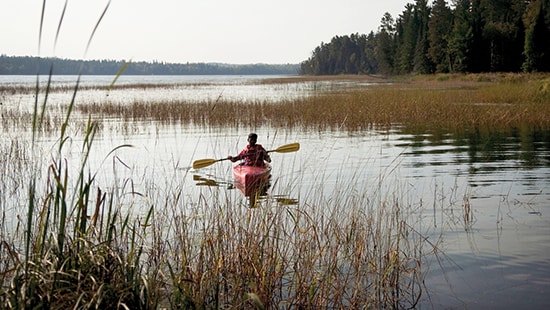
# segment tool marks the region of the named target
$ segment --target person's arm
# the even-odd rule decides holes
[[[269,154],[266,149],[262,146],[263,158],[263,160],[269,163],[271,163],[271,159]]]
[[[235,162],[244,158],[244,156],[247,152],[247,149],[245,148],[236,156],[229,156],[226,158],[233,162]]]

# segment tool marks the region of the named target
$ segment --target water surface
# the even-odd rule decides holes
[[[136,191],[158,193],[159,197],[176,187],[185,187],[186,201],[193,202],[198,196],[227,195],[241,199],[245,206],[248,200],[232,187],[231,162],[225,161],[197,171],[190,168],[194,160],[204,158],[223,158],[237,153],[246,143],[246,136],[251,131],[258,132],[260,143],[270,150],[288,143],[301,142],[301,151],[294,153],[273,155],[272,185],[267,199],[284,198],[295,204],[309,204],[323,195],[327,201],[343,195],[361,195],[365,193],[376,193],[372,199],[381,199],[393,195],[401,197],[418,219],[414,228],[436,246],[440,255],[425,257],[429,267],[424,269],[426,289],[420,308],[518,309],[527,306],[539,309],[550,307],[550,301],[546,296],[550,282],[550,133],[518,128],[503,132],[464,132],[456,133],[432,130],[424,132],[397,126],[389,130],[366,130],[357,132],[286,130],[265,127],[253,128],[202,128],[181,124],[160,125],[150,122],[135,124],[132,130],[121,132],[117,120],[112,120],[113,126],[104,126],[97,139],[91,165],[99,183],[112,184],[112,178],[131,178]],[[267,77],[130,77],[122,77],[117,83],[130,85],[155,82],[163,87],[155,88],[123,88],[118,90],[94,89],[94,85],[109,85],[113,77],[82,77],[82,85],[93,87],[78,92],[77,104],[108,101],[129,104],[134,101],[157,102],[180,99],[197,100],[223,98],[248,102],[263,100],[274,101],[311,95],[321,90],[319,85],[310,83],[278,84],[255,83]],[[32,110],[33,94],[2,94],[2,109]],[[7,189],[13,185],[4,179],[1,209],[20,214],[25,210],[25,201],[17,202],[18,196],[11,196]],[[82,132],[74,131],[69,142],[68,161],[79,158]],[[33,85],[37,77],[0,77],[0,85]],[[19,128],[0,133],[1,144],[6,145],[15,139],[26,139]],[[44,161],[55,147],[57,136],[40,137]],[[50,105],[66,104],[71,91],[50,95]],[[59,77],[58,83],[74,83],[76,77]],[[132,144],[112,154],[108,153],[120,144]],[[213,182],[199,185],[197,180],[209,180]]]

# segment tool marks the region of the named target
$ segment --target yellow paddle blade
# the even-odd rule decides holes
[[[220,160],[212,159],[200,159],[195,161],[194,161],[192,166],[194,170],[195,169],[198,169],[206,167],[211,165],[215,163]]]
[[[270,152],[287,153],[291,152],[295,152],[299,150],[300,148],[300,144],[298,143],[292,143],[290,144],[289,144],[281,146],[274,150],[268,151]]]

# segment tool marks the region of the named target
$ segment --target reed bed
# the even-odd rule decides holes
[[[167,264],[174,279],[171,307],[176,308],[195,307],[199,308],[256,307],[270,309],[277,308],[339,308],[384,307],[401,308],[415,306],[423,290],[421,262],[422,246],[421,238],[416,239],[407,237],[411,230],[397,211],[400,207],[395,204],[389,203],[371,214],[367,211],[372,204],[356,196],[356,205],[337,205],[325,202],[315,202],[311,205],[299,208],[283,207],[271,201],[256,209],[237,208],[230,202],[221,204],[204,201],[200,208],[205,219],[197,223],[188,216],[180,215],[174,223],[178,234],[171,248],[174,252],[167,256],[176,261]],[[199,236],[190,232],[190,228],[198,224],[203,227]]]
[[[114,184],[100,184],[88,163],[99,126],[89,118],[84,129],[77,166],[70,164],[64,153],[71,139],[70,130],[74,101],[68,104],[65,117],[59,119],[59,137],[50,151],[38,149],[36,142],[47,122],[46,111],[35,110],[31,141],[12,139],[12,144],[3,148],[2,164],[14,182],[3,181],[2,190],[11,188],[23,204],[7,207],[4,201],[13,201],[11,197],[1,197],[3,211],[18,215],[14,223],[2,218],[0,250],[0,307],[8,309],[81,309],[102,308],[125,309],[173,309],[248,308],[252,309],[297,308],[411,308],[418,304],[424,288],[422,258],[437,250],[425,243],[425,237],[414,230],[409,205],[401,205],[398,198],[378,192],[376,188],[355,188],[353,179],[342,185],[339,197],[326,201],[313,193],[302,204],[286,205],[277,200],[266,201],[261,207],[251,209],[233,197],[222,194],[203,195],[196,201],[188,201],[182,184],[169,177],[158,180],[158,175],[142,176],[148,184],[137,191],[131,178],[115,178]],[[110,169],[128,169],[124,162],[119,162]],[[159,192],[155,183],[164,182],[165,192]],[[128,145],[121,145],[112,150],[109,156]]]
[[[208,82],[196,82],[192,83],[185,83],[177,84],[159,83],[155,84],[143,83],[119,84],[113,85],[79,85],[79,90],[85,90],[108,91],[114,88],[119,89],[131,89],[129,90],[138,89],[172,88],[187,87],[199,87],[212,85]],[[5,96],[19,94],[33,94],[37,91],[35,86],[17,85],[0,85],[0,97]],[[47,87],[49,92],[70,92],[74,90],[74,84],[66,82],[65,83],[42,85],[38,88],[40,92],[45,92]]]
[[[547,130],[550,126],[550,81],[549,77],[536,75],[526,78],[522,75],[507,76],[493,81],[480,77],[474,81],[461,78],[430,80],[411,80],[367,86],[336,92],[322,92],[307,98],[287,100],[278,103],[262,102],[240,102],[219,100],[204,102],[175,101],[154,103],[137,101],[126,106],[114,104],[88,104],[79,106],[80,111],[86,115],[90,113],[103,117],[117,117],[129,122],[148,120],[170,123],[174,122],[204,126],[229,126],[233,127],[266,125],[278,128],[303,128],[314,130],[346,130],[351,132],[375,127],[414,126],[446,128],[450,130],[483,128],[492,129],[502,129],[526,127]]]
[[[341,82],[361,82],[339,91],[320,91],[310,97],[271,102],[264,101],[244,102],[220,99],[203,101],[175,99],[168,102],[148,102],[136,100],[130,104],[85,102],[74,107],[82,116],[71,121],[80,123],[71,125],[83,131],[89,114],[95,120],[98,128],[104,128],[103,120],[115,119],[122,120],[125,128],[137,122],[150,121],[167,124],[174,123],[207,127],[271,126],[278,128],[304,128],[308,130],[343,130],[351,132],[374,128],[398,126],[430,128],[435,127],[451,130],[506,130],[525,127],[546,131],[550,126],[550,77],[542,74],[486,74],[482,75],[445,75],[402,78],[391,80],[369,77],[334,77]],[[2,120],[2,128],[9,128],[16,123],[24,124],[32,119],[32,113],[19,112],[7,110]],[[60,106],[61,116],[51,113],[43,129],[52,132],[62,124],[65,107]],[[329,77],[294,77],[282,79],[271,79],[271,83],[295,83],[301,81],[325,81]],[[124,87],[158,87],[149,85],[123,86]]]
[[[137,193],[128,179],[120,180],[111,191],[104,191],[91,176],[81,179],[82,173],[71,174],[61,160],[61,166],[49,165],[45,193],[29,197],[29,217],[20,220],[21,229],[7,230],[4,221],[0,251],[2,258],[0,302],[3,308],[116,308],[149,309],[164,307],[173,309],[190,308],[358,308],[362,307],[405,308],[414,307],[423,293],[423,256],[437,250],[425,243],[425,238],[412,228],[411,206],[400,204],[397,195],[383,195],[372,188],[358,190],[351,184],[340,184],[344,190],[330,202],[314,198],[323,196],[312,193],[304,205],[283,206],[276,200],[266,202],[261,208],[249,209],[230,197],[218,196],[204,196],[198,201],[186,201],[182,186],[166,186],[167,192],[148,191]],[[128,205],[144,211],[139,214],[129,212]]]
[[[276,200],[265,200],[260,207],[251,209],[235,198],[222,192],[205,192],[198,201],[188,201],[182,183],[175,183],[169,175],[157,182],[158,176],[143,176],[154,184],[138,192],[130,178],[115,179],[115,184],[98,184],[94,174],[87,169],[86,160],[92,150],[94,125],[90,123],[82,148],[82,164],[78,170],[72,172],[60,152],[54,152],[50,163],[44,167],[36,166],[30,156],[36,151],[21,145],[11,146],[9,156],[2,165],[30,163],[25,166],[5,167],[11,171],[16,167],[22,175],[22,181],[33,180],[17,192],[28,202],[27,214],[19,220],[17,229],[2,223],[0,250],[0,307],[13,309],[50,308],[184,309],[237,308],[263,309],[286,308],[410,308],[417,304],[423,292],[423,258],[436,250],[415,229],[410,205],[401,205],[399,197],[378,192],[376,188],[355,188],[353,180],[341,185],[339,195],[327,202],[313,191],[303,204],[285,205]],[[158,192],[154,183],[164,182],[165,191]],[[123,164],[112,168],[123,169]],[[36,173],[44,177],[31,176]]]

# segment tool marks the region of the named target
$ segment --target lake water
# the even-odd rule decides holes
[[[224,161],[200,170],[190,169],[193,160],[204,158],[224,158],[237,153],[246,143],[246,136],[251,130],[258,133],[260,143],[270,150],[291,142],[301,142],[301,151],[286,154],[273,153],[273,182],[267,197],[283,197],[298,204],[308,204],[314,196],[316,202],[322,194],[325,200],[375,190],[380,196],[396,194],[404,197],[419,219],[416,227],[445,255],[427,258],[428,269],[424,270],[426,288],[419,309],[487,309],[550,308],[550,270],[550,133],[518,129],[507,132],[472,132],[452,133],[441,131],[417,132],[404,127],[396,127],[389,130],[367,130],[355,132],[288,130],[269,128],[200,128],[175,124],[158,126],[152,122],[135,125],[132,131],[121,131],[115,119],[111,126],[105,125],[95,144],[98,156],[92,160],[92,171],[98,171],[98,181],[109,184],[115,160],[110,156],[104,161],[110,150],[121,144],[132,144],[133,148],[124,148],[116,151],[116,160],[132,168],[119,172],[118,178],[134,178],[136,190],[164,192],[175,183],[186,188],[189,196],[196,197],[221,193],[239,196],[232,186],[231,163]],[[77,104],[107,101],[127,104],[137,100],[149,102],[180,98],[198,100],[222,98],[246,101],[266,100],[275,103],[279,100],[311,95],[318,91],[350,86],[328,82],[276,84],[255,83],[268,77],[252,76],[160,76],[122,76],[116,85],[159,84],[158,88],[123,88],[119,90],[96,90],[93,86],[109,85],[114,77],[82,77],[81,86],[92,87],[78,92]],[[32,112],[33,94],[3,92],[0,97],[3,118],[9,109]],[[4,178],[1,210],[13,212],[25,207],[24,200],[19,207],[7,190],[12,185]],[[13,76],[0,76],[0,86],[34,85],[37,77]],[[25,139],[25,129],[7,130],[2,129],[0,141],[5,146],[15,139]],[[77,131],[69,142],[72,150],[65,156],[78,158],[81,139]],[[66,103],[71,93],[53,93],[49,99],[52,105]],[[72,85],[77,80],[74,76],[56,77],[54,85]],[[41,137],[46,155],[58,137]],[[159,183],[153,179],[163,176]],[[242,197],[243,205],[248,198]]]

